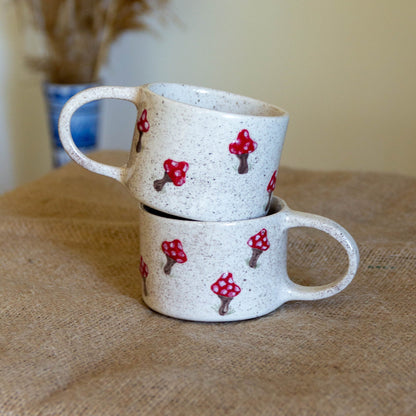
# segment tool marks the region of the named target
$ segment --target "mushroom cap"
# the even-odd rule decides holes
[[[247,154],[253,152],[257,147],[257,143],[251,139],[248,130],[245,129],[240,131],[238,135],[236,140],[229,145],[229,151],[233,154],[241,155],[242,154]]]
[[[163,165],[166,173],[167,173],[175,186],[179,186],[183,185],[186,181],[186,173],[189,168],[189,164],[184,161],[177,162],[171,159],[166,159]]]
[[[147,265],[144,261],[141,255],[140,260],[140,264],[139,268],[141,276],[144,278],[146,278],[148,276],[149,270]]]
[[[252,248],[261,249],[259,250],[266,251],[270,246],[270,244],[267,237],[267,230],[264,228],[256,234],[251,237],[250,238],[247,242],[248,245]]]
[[[146,132],[148,131],[150,127],[149,123],[147,119],[147,111],[148,110],[144,109],[138,122],[137,123],[137,127],[140,132]]]
[[[277,175],[277,170],[275,170],[270,180],[267,188],[267,192],[270,193],[274,191],[276,185]]]
[[[229,297],[235,297],[241,292],[241,288],[236,284],[234,282],[232,273],[223,273],[220,277],[215,283],[211,285],[211,290],[216,294],[220,296]]]
[[[174,260],[178,263],[184,263],[187,261],[187,257],[184,251],[183,252],[183,247],[181,241],[177,239],[174,240],[170,242],[168,241],[163,241],[162,246],[161,246],[163,251],[166,255]]]

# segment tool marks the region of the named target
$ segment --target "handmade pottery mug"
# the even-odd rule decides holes
[[[342,290],[351,282],[358,268],[359,256],[357,245],[347,231],[332,220],[316,215],[291,210],[283,200],[273,196],[269,215],[254,219],[229,222],[209,222],[191,221],[167,215],[141,205],[139,209],[140,223],[140,270],[143,299],[151,309],[166,315],[187,320],[202,321],[233,321],[259,317],[274,310],[287,301],[296,300],[316,300],[334,295]],[[288,229],[299,226],[316,228],[327,233],[341,243],[348,255],[349,265],[346,274],[329,284],[318,286],[302,286],[293,282],[289,277],[286,270],[287,238]]]
[[[127,186],[132,195],[141,202],[160,211],[187,218],[206,221],[224,221],[261,217],[267,212],[276,181],[277,172],[288,122],[288,114],[278,107],[253,99],[221,91],[199,87],[179,84],[156,83],[137,87],[96,87],[81,92],[68,101],[60,116],[59,131],[63,146],[73,160],[88,170],[113,178]],[[126,165],[122,167],[110,166],[90,159],[77,148],[71,136],[70,127],[71,117],[78,108],[89,102],[104,98],[113,98],[131,101],[137,107],[138,113],[130,154]]]

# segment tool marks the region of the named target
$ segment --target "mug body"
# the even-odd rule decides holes
[[[232,321],[253,318],[266,314],[274,310],[288,299],[287,293],[290,283],[286,270],[287,231],[285,225],[285,213],[288,209],[283,201],[273,197],[269,215],[254,219],[229,222],[204,222],[181,219],[157,212],[148,207],[140,205],[140,271],[143,287],[143,299],[150,308],[165,315],[188,320],[213,322],[218,321]]]
[[[144,204],[160,211],[186,218],[205,221],[231,221],[265,216],[274,187],[289,116],[284,110],[257,100],[225,92],[186,85],[157,83],[139,87],[137,97],[138,115],[129,160],[126,167],[124,181],[133,196]]]

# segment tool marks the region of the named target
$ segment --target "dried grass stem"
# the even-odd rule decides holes
[[[132,30],[145,30],[149,28],[144,20],[145,16],[164,8],[169,0],[14,0],[22,27],[35,33],[40,37],[42,45],[42,52],[38,55],[28,52],[27,59],[30,66],[43,72],[49,82],[58,83],[83,83],[96,82],[99,77],[99,73],[107,57],[111,44],[124,32]]]

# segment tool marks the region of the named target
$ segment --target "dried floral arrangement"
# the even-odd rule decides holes
[[[39,56],[34,56],[29,51],[27,59],[29,66],[44,73],[49,82],[67,84],[97,82],[100,70],[107,58],[109,50],[113,42],[124,32],[134,30],[145,30],[149,28],[144,18],[154,12],[160,12],[165,9],[168,0],[13,0],[17,10],[20,23],[23,30],[32,32],[39,38],[42,46]]]

